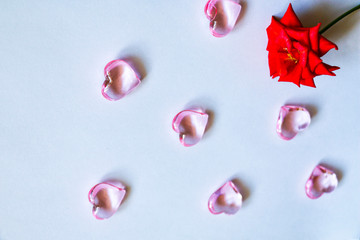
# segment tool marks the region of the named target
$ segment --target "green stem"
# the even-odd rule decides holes
[[[356,6],[343,14],[334,20],[326,26],[321,30],[320,29],[319,33],[322,34],[335,24],[342,19],[353,12],[359,9],[360,9],[360,4]]]

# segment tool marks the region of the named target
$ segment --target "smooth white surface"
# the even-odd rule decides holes
[[[233,32],[221,40],[211,36],[203,10],[206,0],[160,1],[36,1],[2,0],[0,4],[1,102],[0,173],[0,240],[33,239],[173,239],[355,239],[360,237],[360,130],[359,126],[360,92],[360,12],[355,13],[326,32],[325,36],[339,45],[339,51],[330,51],[323,59],[327,64],[340,66],[336,77],[321,76],[316,78],[317,88],[299,87],[289,83],[278,83],[269,77],[266,47],[267,42],[266,29],[273,15],[282,16],[290,2],[284,0],[243,2],[241,19]],[[100,91],[103,80],[103,67],[111,60],[130,55],[143,59],[147,75],[137,90],[118,102],[110,102],[103,98]],[[199,144],[190,148],[184,148],[171,128],[172,118],[188,104],[199,104],[214,111],[214,124]],[[130,187],[129,195],[117,214],[105,221],[98,221],[92,216],[87,194],[92,186],[107,178],[121,179]],[[241,209],[235,216],[211,215],[207,208],[208,197],[227,180],[238,177],[251,193]],[[276,135],[275,126],[279,109],[284,103],[305,104],[316,113],[309,128],[290,142],[283,141]],[[358,3],[350,0],[330,1],[297,0],[293,2],[293,7],[305,26],[314,26],[319,20],[325,24]],[[342,176],[337,190],[316,200],[307,199],[303,187],[312,169],[320,162],[325,163],[340,171]]]

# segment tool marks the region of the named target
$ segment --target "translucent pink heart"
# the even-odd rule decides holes
[[[208,203],[208,207],[211,213],[214,214],[218,214],[223,213],[231,215],[234,214],[241,208],[242,204],[242,196],[237,188],[232,181],[228,181],[221,187],[210,196]]]
[[[298,133],[305,130],[309,125],[311,121],[311,117],[309,112],[304,108],[299,106],[293,106],[287,105],[281,107],[277,123],[277,132],[280,137],[285,140],[290,140],[294,138]]]
[[[241,5],[234,1],[230,0],[209,0],[204,8],[206,17],[210,20],[210,30],[213,36],[218,37],[223,37],[227,35],[234,27],[236,23],[240,13],[241,9]]]
[[[122,60],[115,60],[110,62],[105,66],[104,71],[105,80],[102,87],[102,93],[105,98],[111,101],[115,101],[120,99],[124,97],[140,84],[140,80],[134,70],[126,61]]]
[[[186,110],[182,111],[175,116],[172,123],[173,128],[175,132],[179,133],[179,137],[180,141],[183,145],[187,147],[192,146],[199,142],[202,138],[206,128],[208,120],[208,115],[204,111],[200,109],[194,110]]]
[[[108,182],[104,182],[96,185],[89,191],[88,197],[90,202],[93,206],[92,212],[95,218],[100,219],[98,220],[106,219],[112,216],[118,209],[120,205],[123,200],[126,193],[125,187],[120,183]]]
[[[307,181],[305,186],[305,190],[308,197],[312,199],[316,199],[322,196],[323,193],[329,193],[333,191],[337,186],[338,184],[338,180],[336,174],[332,171],[320,165],[319,165],[317,166],[316,166],[311,175]]]

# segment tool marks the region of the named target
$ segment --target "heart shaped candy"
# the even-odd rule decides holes
[[[305,130],[309,125],[311,121],[311,117],[309,112],[304,108],[300,106],[296,106],[286,105],[281,107],[277,123],[277,132],[280,137],[285,140],[290,140],[294,138],[298,133]]]
[[[311,175],[307,181],[305,186],[305,190],[308,197],[312,199],[316,199],[320,197],[325,193],[329,193],[333,191],[337,186],[338,184],[338,180],[336,174],[332,171],[320,165],[319,165],[317,166],[316,166]]]
[[[234,27],[236,23],[240,13],[241,9],[241,5],[234,1],[230,0],[209,0],[205,6],[205,9],[204,9],[206,17],[210,20],[210,30],[213,36],[218,37],[223,37],[227,35]]]
[[[208,203],[208,207],[211,213],[213,214],[217,214],[224,213],[230,215],[234,214],[241,208],[242,204],[242,196],[239,191],[235,185],[232,181],[228,181],[221,187],[210,196]]]
[[[118,209],[126,194],[125,186],[118,182],[103,182],[94,186],[89,192],[88,197],[89,201],[93,206],[92,212],[95,218],[101,220],[106,219],[112,216]]]
[[[140,84],[140,79],[137,75],[134,70],[126,61],[122,60],[115,60],[110,62],[105,66],[104,71],[105,80],[102,87],[102,95],[107,99],[111,101],[115,101],[120,99],[124,97]]]
[[[196,109],[194,110],[186,110],[182,111],[175,116],[172,123],[173,130],[178,133],[179,133],[179,137],[180,141],[183,145],[187,147],[192,146],[199,142],[202,138],[206,128],[208,120],[208,114],[201,109]]]

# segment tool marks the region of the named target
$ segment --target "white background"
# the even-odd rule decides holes
[[[357,239],[360,235],[360,130],[359,126],[360,92],[360,11],[337,24],[323,35],[338,45],[339,51],[332,50],[323,57],[324,62],[341,67],[336,77],[322,76],[315,78],[317,88],[299,87],[291,83],[280,83],[269,77],[266,47],[267,42],[266,29],[273,15],[281,17],[290,3],[284,0],[264,1],[243,1],[240,21],[233,31],[223,39],[211,36],[203,9],[206,1],[139,1],[112,0],[98,1],[36,1],[2,0],[0,4],[0,75],[1,79],[0,96],[0,159],[1,163],[0,184],[0,240],[35,239],[188,239]],[[146,70],[146,75],[141,85],[127,97],[117,102],[108,102],[101,94],[104,67],[109,61],[128,56],[140,58]],[[172,118],[188,104],[198,104],[214,112],[213,125],[199,144],[190,148],[183,147],[171,127]],[[107,178],[117,178],[129,186],[128,197],[113,218],[99,222],[92,216],[87,194],[92,186]],[[299,0],[293,2],[293,7],[306,27],[315,26],[320,20],[324,25],[359,2],[349,0]],[[239,212],[233,216],[210,214],[207,208],[208,196],[226,181],[235,178],[241,181],[248,196]],[[275,126],[280,106],[287,103],[305,105],[311,110],[313,121],[308,129],[291,141],[283,141],[276,135]],[[303,187],[312,169],[319,163],[324,163],[336,169],[340,179],[338,189],[316,200],[307,199]]]

